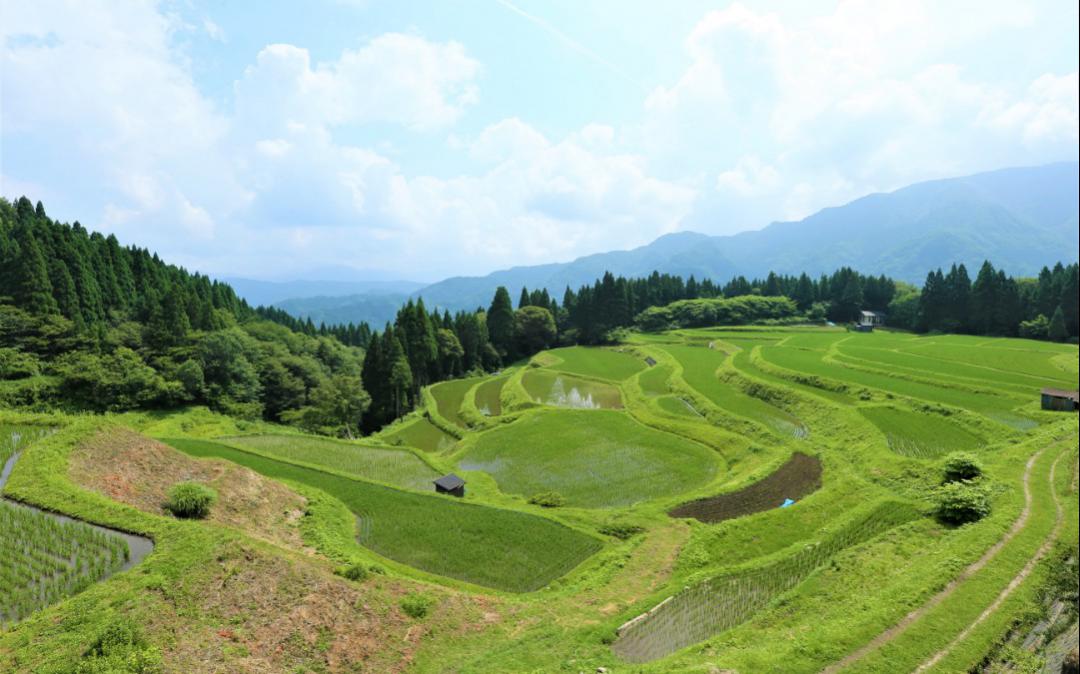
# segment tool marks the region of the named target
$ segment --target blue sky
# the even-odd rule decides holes
[[[42,199],[52,216],[108,231],[185,266],[214,274],[276,279],[342,276],[429,280],[636,246],[671,231],[734,233],[921,180],[1009,166],[1078,159],[1077,6],[1068,2],[680,2],[476,0],[461,3],[369,0],[274,2],[81,0],[70,2],[0,0],[3,64],[0,97],[0,194]]]

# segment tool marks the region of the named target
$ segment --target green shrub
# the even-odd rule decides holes
[[[618,523],[610,523],[601,526],[598,530],[602,534],[614,537],[621,540],[626,540],[637,534],[644,532],[644,527],[637,525]]]
[[[937,494],[937,502],[936,515],[940,521],[951,524],[962,524],[979,520],[988,515],[991,510],[989,493],[985,487],[969,481],[948,482],[940,487]]]
[[[335,572],[335,574],[355,582],[361,582],[367,579],[369,575],[368,568],[360,564],[355,563],[350,565],[338,568]]]
[[[969,453],[958,452],[950,454],[945,460],[944,465],[944,482],[969,481],[981,477],[983,473],[983,469],[977,457]]]
[[[400,606],[404,613],[415,619],[420,619],[426,616],[434,603],[432,598],[422,594],[416,593],[410,593],[401,599]]]
[[[111,624],[102,631],[72,670],[73,674],[157,674],[162,671],[162,662],[160,650],[146,643],[137,625],[125,620]]]
[[[564,497],[556,491],[549,491],[536,494],[529,499],[529,503],[546,508],[552,508],[564,506],[565,501]]]
[[[203,519],[209,514],[210,507],[216,499],[217,495],[215,491],[204,484],[193,482],[184,482],[174,485],[170,491],[164,507],[175,516],[181,518]]]

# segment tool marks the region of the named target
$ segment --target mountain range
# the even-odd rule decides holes
[[[684,231],[666,235],[645,246],[585,256],[569,262],[510,268],[479,277],[454,277],[418,288],[396,288],[392,291],[374,288],[334,297],[328,291],[273,301],[276,305],[296,315],[330,323],[366,320],[377,326],[393,317],[393,308],[407,297],[423,297],[427,305],[456,310],[487,306],[497,286],[507,286],[514,296],[522,286],[547,289],[560,299],[564,289],[593,282],[606,271],[631,278],[657,271],[724,282],[734,276],[761,277],[770,272],[819,275],[843,266],[919,284],[929,270],[963,261],[973,272],[986,258],[1013,275],[1035,275],[1043,265],[1077,260],[1080,243],[1080,163],[1066,162],[1036,167],[1009,168],[962,177],[922,182],[888,193],[874,193],[840,206],[827,208],[798,221],[773,223],[761,229],[722,237]],[[232,282],[238,293],[250,301],[245,284]]]

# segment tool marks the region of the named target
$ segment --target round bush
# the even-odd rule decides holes
[[[555,491],[549,491],[536,494],[529,499],[529,503],[548,508],[560,507],[564,505],[565,501],[564,497],[559,493]]]
[[[369,572],[367,568],[360,564],[352,564],[336,571],[337,574],[351,581],[361,582],[367,579]]]
[[[202,519],[208,515],[211,506],[217,498],[216,492],[204,484],[192,482],[184,482],[174,485],[170,491],[168,499],[165,504],[165,508],[175,516],[181,518]]]
[[[983,469],[980,462],[974,455],[967,453],[953,453],[946,458],[944,464],[944,482],[966,481],[973,480],[983,475]]]
[[[986,488],[968,481],[959,481],[946,483],[938,490],[936,515],[940,521],[951,524],[962,524],[979,520],[988,515],[991,510],[989,494]]]
[[[402,598],[400,605],[401,609],[409,616],[415,619],[420,619],[426,616],[434,603],[433,599],[425,595],[417,593],[411,593]]]

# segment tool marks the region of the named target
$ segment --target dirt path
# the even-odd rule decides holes
[[[945,657],[960,643],[967,638],[976,627],[998,610],[1004,602],[1020,584],[1029,577],[1036,565],[1050,550],[1060,533],[1064,518],[1062,505],[1060,497],[1054,489],[1056,471],[1060,460],[1066,456],[1067,452],[1062,452],[1052,465],[1049,480],[1051,494],[1054,500],[1056,511],[1056,519],[1054,528],[1035,554],[1009,583],[992,603],[969,625],[956,636],[947,646],[940,650],[924,662],[915,670],[915,674],[923,672],[933,667]]]
[[[821,674],[833,674],[859,661],[869,653],[896,639],[912,624],[952,595],[958,586],[983,568],[1017,535],[1024,529],[1030,516],[1033,497],[1030,484],[1030,478],[1033,467],[1038,459],[1047,449],[1043,448],[1030,457],[1025,466],[1022,482],[1024,490],[1025,502],[1020,515],[1006,534],[993,545],[976,561],[967,567],[938,593],[919,607],[909,613],[895,625],[887,629],[865,645],[849,654],[841,660],[823,669]]]

